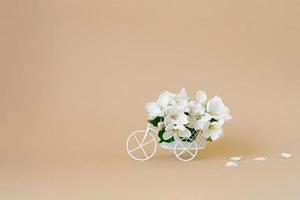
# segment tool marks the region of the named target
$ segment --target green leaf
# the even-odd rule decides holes
[[[163,117],[157,116],[157,117],[151,120],[148,120],[149,123],[156,127],[158,126],[158,123],[164,120]]]
[[[165,133],[165,129],[161,129],[158,133],[158,136],[160,139],[159,143],[165,142],[168,143],[174,142],[175,140],[174,136],[171,137],[167,139],[163,139],[165,138],[163,137]]]
[[[219,121],[213,118],[209,121],[211,122],[214,122]]]

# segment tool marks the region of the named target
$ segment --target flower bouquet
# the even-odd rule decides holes
[[[214,141],[220,138],[223,134],[223,124],[232,118],[229,113],[229,109],[225,106],[220,97],[216,96],[209,100],[208,100],[205,92],[200,90],[196,95],[196,100],[192,100],[188,97],[185,89],[183,88],[178,95],[167,91],[161,94],[156,102],[150,102],[146,104],[146,108],[149,114],[148,122],[154,126],[159,128],[158,136],[160,140],[159,143],[171,143],[177,140],[185,141],[188,137],[190,142],[198,137],[203,137],[208,141]]]

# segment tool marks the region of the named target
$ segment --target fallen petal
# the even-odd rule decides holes
[[[238,165],[238,163],[231,161],[229,161],[225,163],[225,166],[228,167],[237,167]]]
[[[286,158],[291,158],[293,156],[291,154],[282,152],[280,155],[281,157]]]
[[[257,157],[253,159],[256,161],[265,161],[267,159],[264,157]]]
[[[233,156],[235,157],[230,157],[229,160],[234,161],[240,161],[242,157],[243,156]]]

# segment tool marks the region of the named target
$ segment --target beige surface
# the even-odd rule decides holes
[[[29,200],[42,199],[178,199],[237,199],[300,199],[300,149],[299,145],[300,87],[300,2],[295,0],[277,1],[139,1],[77,1],[2,1],[0,6],[0,199],[10,200],[15,199]],[[145,103],[156,98],[164,90],[177,91],[184,86],[192,96],[198,88],[205,89],[210,96],[219,94],[232,111],[233,119],[226,127],[225,137],[201,152],[194,161],[187,163],[178,162],[174,156],[160,149],[152,160],[142,163],[131,160],[125,152],[125,141],[131,131],[144,128],[146,120]],[[241,155],[245,158],[236,169],[224,168],[225,161],[233,155]],[[294,154],[294,159],[282,160],[278,155],[282,150]],[[255,163],[252,159],[256,156],[267,156],[267,161]]]

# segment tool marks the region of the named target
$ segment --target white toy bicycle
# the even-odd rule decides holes
[[[167,149],[175,155],[180,161],[190,161],[196,157],[198,150],[204,149],[207,141],[213,142],[220,138],[223,134],[223,127],[226,122],[231,119],[231,115],[229,113],[229,108],[224,105],[220,97],[216,96],[209,100],[208,101],[206,92],[199,90],[196,95],[196,100],[191,100],[187,95],[185,89],[182,89],[178,95],[167,91],[162,93],[156,102],[151,102],[146,104],[146,108],[149,114],[148,119],[148,124],[145,130],[134,131],[130,135],[127,140],[126,146],[128,154],[134,159],[140,161],[144,161],[153,157],[157,148],[156,136],[160,137],[159,143],[162,148]],[[158,131],[152,128],[152,126],[156,127],[160,130]]]
[[[159,133],[155,129],[151,128],[151,124],[147,124],[146,130],[140,130],[132,132],[129,136],[126,145],[128,154],[134,159],[140,161],[145,161],[153,157],[157,149],[157,144],[155,136]],[[201,140],[197,140],[198,136],[196,139],[186,138],[182,138],[175,141],[171,143],[160,143],[161,147],[168,150],[172,153],[174,153],[177,158],[182,161],[190,161],[196,157],[198,150],[204,149],[206,144],[204,138]]]

